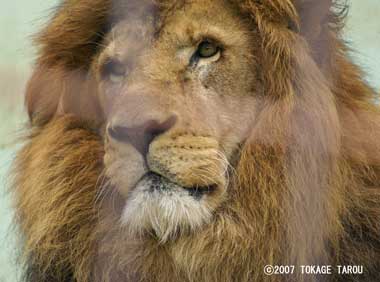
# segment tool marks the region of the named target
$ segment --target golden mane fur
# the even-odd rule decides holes
[[[323,0],[320,8],[313,0],[271,0],[265,1],[245,0],[233,1],[241,14],[258,27],[262,42],[262,61],[260,66],[265,93],[259,121],[253,129],[255,138],[249,138],[240,153],[235,176],[231,182],[227,202],[216,215],[215,221],[201,232],[161,245],[151,238],[130,239],[117,223],[113,209],[118,199],[101,200],[103,144],[95,125],[74,114],[55,118],[61,96],[73,90],[66,83],[71,73],[85,73],[109,28],[110,15],[117,18],[117,9],[113,9],[110,0],[65,0],[49,24],[36,38],[40,49],[36,69],[27,88],[26,102],[31,120],[31,132],[14,165],[14,192],[17,220],[24,246],[22,253],[25,264],[25,282],[76,281],[219,281],[376,281],[380,275],[380,111],[375,103],[376,94],[364,81],[360,69],[349,60],[348,50],[340,36],[340,27],[343,22],[343,13],[338,13],[338,3],[335,9],[330,9],[331,1]],[[335,275],[326,277],[294,275],[290,277],[264,275],[263,267],[270,264],[277,265],[325,264],[338,265],[364,265],[365,272],[359,278]],[[161,1],[161,9],[173,9],[174,1]]]

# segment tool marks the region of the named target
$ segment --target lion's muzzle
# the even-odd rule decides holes
[[[219,150],[218,142],[214,139],[210,137],[192,135],[194,134],[186,134],[162,135],[151,143],[147,157],[148,166],[150,170],[169,179],[179,185],[185,188],[204,187],[209,187],[215,185],[221,186],[225,184],[226,162]]]
[[[114,156],[115,158],[130,159],[132,153],[139,157],[145,164],[146,173],[153,172],[186,189],[199,189],[225,186],[226,171],[228,162],[225,156],[221,151],[219,142],[216,138],[207,133],[207,130],[198,128],[195,122],[189,122],[190,117],[178,114],[160,104],[160,102],[146,94],[140,95],[139,99],[130,96],[110,117],[106,132],[110,146],[116,149],[116,154],[129,147],[130,155]]]

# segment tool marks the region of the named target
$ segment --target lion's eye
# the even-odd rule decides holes
[[[111,59],[110,59],[103,65],[101,71],[101,75],[103,79],[109,80],[113,83],[119,83],[123,81],[126,75],[127,70],[125,64],[124,64],[117,60]]]
[[[220,47],[216,44],[212,42],[206,41],[202,41],[198,46],[197,53],[200,58],[210,58],[216,55],[220,52]]]

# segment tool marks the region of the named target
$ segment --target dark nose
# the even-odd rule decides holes
[[[148,152],[150,143],[158,136],[166,132],[173,127],[176,122],[176,116],[172,116],[163,122],[160,122],[156,120],[149,120],[142,124],[138,126],[134,127],[128,127],[121,125],[116,124],[114,125],[110,125],[107,130],[109,136],[117,141],[131,144],[134,147],[145,157]]]

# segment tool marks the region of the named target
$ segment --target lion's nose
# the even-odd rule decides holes
[[[128,143],[135,147],[144,157],[148,152],[150,143],[158,136],[166,132],[173,127],[176,122],[176,116],[172,116],[163,122],[160,122],[156,120],[149,120],[145,122],[140,125],[133,127],[128,127],[121,124],[109,124],[107,131],[109,137],[120,142]]]

